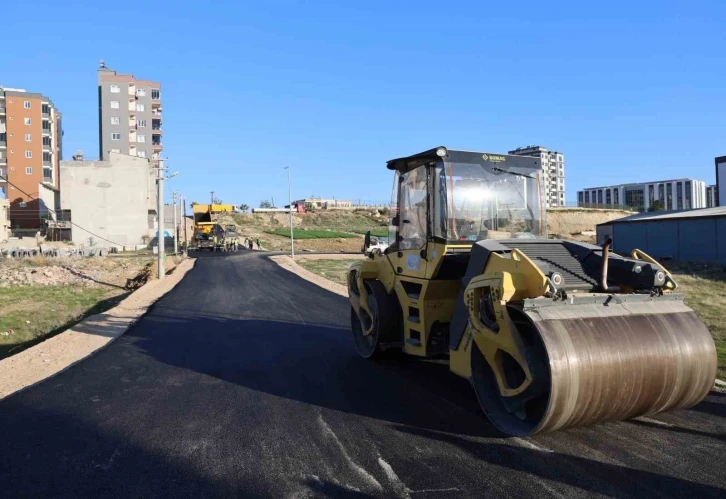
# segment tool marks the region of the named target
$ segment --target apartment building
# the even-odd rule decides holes
[[[726,206],[726,156],[715,157],[715,166],[716,178],[714,206]]]
[[[59,185],[59,162],[62,158],[62,134],[61,115],[49,98],[38,93],[29,92],[23,89],[0,87],[0,187],[10,204],[10,225],[13,230],[20,229],[34,230],[40,228],[42,219],[54,217]]]
[[[706,187],[706,207],[708,208],[715,207],[719,206],[718,201],[718,192],[717,185],[710,185]]]
[[[99,126],[99,158],[106,161],[110,152],[150,159],[155,167],[163,151],[162,138],[162,122],[161,83],[138,79],[131,74],[124,74],[110,69],[102,62],[98,72]]]
[[[677,210],[682,209],[705,208],[707,203],[705,182],[698,180],[684,178],[680,179],[587,188],[578,192],[578,207],[605,207],[620,206],[643,210],[648,210],[657,201],[661,201],[665,210]]]
[[[544,194],[546,202],[546,206],[551,207],[565,206],[565,177],[564,154],[557,151],[550,151],[544,147],[535,145],[530,145],[525,147],[521,147],[509,152],[509,154],[530,156],[534,156],[540,158],[544,181]]]

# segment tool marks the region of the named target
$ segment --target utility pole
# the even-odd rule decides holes
[[[157,203],[158,223],[157,238],[158,252],[157,263],[158,279],[162,280],[165,274],[164,263],[164,201],[163,192],[164,170],[164,160],[160,158],[157,173]]]
[[[173,202],[172,206],[173,210],[173,227],[174,255],[178,254],[178,240],[177,233],[178,235],[177,224],[176,200],[177,192],[173,191]]]
[[[181,201],[181,205],[183,209],[183,219],[184,241],[185,254],[188,253],[188,245],[187,224],[186,206],[185,203],[184,198],[182,195]]]
[[[211,191],[210,204],[210,205],[214,204],[214,191]],[[210,208],[211,210],[211,205]]]
[[[294,261],[294,242],[293,221],[293,217],[291,199],[291,189],[290,170],[290,166],[285,167],[288,173],[288,193],[290,224],[290,229],[291,251],[291,257]]]

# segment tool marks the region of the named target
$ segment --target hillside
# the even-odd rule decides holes
[[[316,238],[306,239],[296,239],[296,247],[298,251],[314,251],[355,252],[360,251],[363,243],[363,234],[368,230],[386,230],[389,217],[377,210],[358,210],[354,211],[321,211],[303,214],[293,213],[295,231],[314,231]],[[289,229],[289,215],[282,213],[271,213],[259,214],[246,213],[242,214],[224,214],[215,217],[215,221],[223,225],[235,224],[241,238],[259,239],[262,247],[268,250],[289,250],[289,240],[280,229]],[[633,214],[626,211],[582,209],[548,209],[548,233],[551,238],[569,238],[594,242],[593,232],[597,224]],[[325,238],[325,231],[355,233],[356,237],[335,237]],[[583,231],[591,234],[582,235]],[[274,230],[279,234],[271,234]]]

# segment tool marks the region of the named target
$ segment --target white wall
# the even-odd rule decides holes
[[[148,159],[110,153],[108,161],[61,161],[61,209],[70,210],[73,224],[72,239],[74,243],[88,245],[91,240],[100,245],[137,245],[146,243],[145,239],[148,235],[149,181],[150,163]]]

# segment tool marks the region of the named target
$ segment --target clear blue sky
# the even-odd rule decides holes
[[[713,156],[726,154],[726,1],[578,2],[386,2],[110,1],[5,1],[0,39],[0,84],[49,95],[64,115],[66,160],[78,148],[95,157],[98,151],[96,69],[102,57],[111,68],[161,82],[164,107],[164,151],[180,175],[167,184],[183,192],[189,200],[207,201],[211,189],[226,202],[254,205],[273,196],[278,205],[288,197],[284,165],[292,165],[293,198],[314,194],[328,197],[387,200],[392,180],[383,163],[388,159],[437,146],[503,152],[525,144],[539,144],[565,153],[568,201],[584,186],[688,176],[714,183]]]

